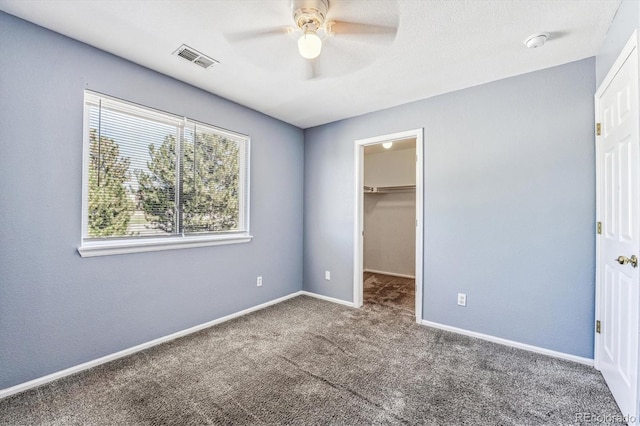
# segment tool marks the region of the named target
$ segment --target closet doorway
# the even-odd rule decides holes
[[[355,189],[354,282],[354,306],[359,307],[366,303],[375,303],[393,307],[414,314],[417,322],[422,322],[423,205],[423,129],[412,130],[355,141]]]

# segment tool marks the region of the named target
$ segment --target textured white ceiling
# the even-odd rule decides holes
[[[322,53],[312,68],[297,52],[296,40],[283,29],[293,24],[289,0],[136,1],[18,0],[0,0],[1,10],[104,50],[300,127],[306,128],[511,76],[570,62],[596,55],[621,0],[330,0],[329,19],[396,27],[396,34],[341,35],[336,27],[336,36],[325,40]],[[215,67],[205,70],[171,54],[184,43],[220,61]],[[546,45],[537,49],[526,49],[521,42],[534,32],[549,32],[550,38]],[[245,37],[252,34],[263,34],[258,37]]]

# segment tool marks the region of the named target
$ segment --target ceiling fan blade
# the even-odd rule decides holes
[[[354,22],[342,21],[333,21],[331,29],[337,36],[345,34],[354,35],[395,35],[397,31],[397,27]]]
[[[276,27],[272,28],[269,28],[245,31],[229,33],[224,34],[226,39],[231,42],[241,42],[254,39],[274,36],[285,35],[290,34],[290,29],[286,27]]]

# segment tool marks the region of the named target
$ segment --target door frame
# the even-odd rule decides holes
[[[424,234],[423,230],[424,210],[424,147],[423,128],[410,130],[362,139],[354,140],[354,162],[355,180],[354,195],[355,199],[354,232],[354,267],[353,300],[354,305],[357,309],[363,305],[363,256],[364,248],[363,243],[364,221],[363,208],[364,200],[363,190],[364,182],[364,146],[382,143],[414,138],[416,139],[416,206],[415,271],[415,283],[416,287],[415,312],[416,322],[421,323],[422,319],[423,303],[423,256]]]
[[[594,103],[595,123],[602,123],[603,112],[600,100],[606,90],[630,55],[634,54],[638,56],[638,50],[640,46],[640,29],[636,29],[609,70],[607,74],[594,95]],[[603,299],[601,253],[601,236],[596,232],[595,275],[595,320],[601,320]],[[603,166],[600,161],[601,149],[600,139],[596,130],[595,141],[596,167],[596,224],[603,221],[602,203],[603,189],[602,175],[603,171]],[[597,370],[601,370],[602,355],[600,351],[602,335],[597,332],[594,323],[594,366]],[[636,377],[636,399],[635,403],[637,416],[638,405],[640,402],[640,381]],[[640,424],[640,419],[636,418],[634,422],[629,424]],[[636,349],[640,354],[640,347]],[[640,119],[637,125],[640,126]],[[638,252],[639,247],[634,252]],[[640,282],[635,284],[640,286]]]

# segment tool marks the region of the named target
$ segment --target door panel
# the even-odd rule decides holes
[[[626,386],[630,387],[632,379],[632,348],[630,344],[633,340],[631,333],[631,327],[625,327],[625,323],[629,320],[622,315],[616,318],[619,322],[617,329],[622,333],[618,338],[619,346],[619,354],[618,369],[620,376]],[[620,274],[620,279],[617,286],[617,295],[618,306],[617,310],[622,313],[629,312],[631,307],[630,305],[632,294],[633,281],[626,275]]]
[[[619,216],[620,224],[620,232],[619,236],[621,241],[631,243],[633,240],[633,230],[631,204],[632,196],[631,192],[633,184],[632,182],[631,165],[632,154],[629,137],[618,143],[619,155],[619,188],[620,196],[618,201],[620,212]]]
[[[614,337],[610,325],[613,324],[614,319],[613,314],[613,307],[617,305],[615,298],[615,292],[604,292],[602,323],[602,330],[603,348],[606,353],[605,355],[607,359],[614,359],[615,348],[613,347],[614,343]],[[615,288],[614,284],[615,276],[615,270],[608,265],[605,265],[605,275],[603,284],[605,288]]]
[[[605,153],[604,168],[604,197],[605,213],[603,219],[604,219],[605,235],[608,240],[615,237],[617,226],[617,219],[614,215],[614,205],[617,199],[616,192],[617,184],[616,180],[614,164],[616,160],[614,150],[611,149]]]

